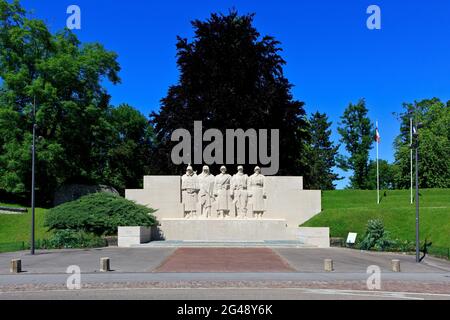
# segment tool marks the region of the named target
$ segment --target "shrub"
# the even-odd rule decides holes
[[[107,243],[106,239],[94,234],[83,231],[67,230],[59,230],[54,233],[50,239],[41,240],[37,244],[38,249],[65,249],[88,248],[93,248],[106,247]]]
[[[395,239],[393,242],[393,243],[390,248],[391,251],[406,252],[411,252],[415,251],[415,243],[411,241],[407,240],[403,240]]]
[[[117,227],[122,226],[144,226],[149,227],[155,224],[155,218],[152,214],[155,210],[146,207],[112,194],[104,193],[97,193],[85,196],[75,201],[66,203],[49,210],[46,216],[45,222],[45,226],[52,230],[60,230],[83,231],[87,233],[92,233],[98,236],[105,235],[114,235],[117,231]]]
[[[383,221],[378,219],[368,221],[367,230],[363,240],[361,241],[360,245],[360,249],[369,250],[373,249],[379,251],[383,251],[395,245],[394,241],[390,239],[389,232],[385,231]]]

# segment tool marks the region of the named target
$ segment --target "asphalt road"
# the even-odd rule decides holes
[[[92,284],[109,284],[132,283],[136,284],[143,283],[163,283],[172,284],[194,282],[206,283],[217,282],[272,282],[276,283],[301,281],[299,282],[323,282],[325,283],[337,281],[347,282],[354,281],[366,281],[369,276],[367,273],[337,273],[339,272],[327,273],[322,272],[314,273],[311,272],[307,273],[118,273],[113,272],[109,273],[101,273],[81,274],[81,282]],[[18,285],[48,285],[52,286],[65,285],[68,278],[71,274],[25,274],[16,275],[0,275],[0,292],[3,287]],[[381,273],[381,280],[387,281],[410,282],[424,283],[428,282],[446,284],[449,286],[449,294],[450,292],[450,273],[438,272],[434,273]]]
[[[0,293],[0,300],[162,300],[181,300],[185,301],[194,300],[346,300],[350,299],[355,300],[450,300],[450,294],[434,294],[370,291],[347,290],[298,288],[270,289],[231,288],[211,289],[166,289],[162,288],[124,289],[116,289],[63,290],[15,292]]]

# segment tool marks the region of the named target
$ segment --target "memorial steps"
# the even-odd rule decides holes
[[[266,240],[260,241],[187,241],[185,240],[181,241],[169,240],[167,241],[154,241],[147,243],[140,244],[136,245],[132,245],[131,248],[176,248],[185,247],[202,248],[206,247],[217,248],[317,248],[317,246],[308,245],[303,243],[299,241],[270,241]]]

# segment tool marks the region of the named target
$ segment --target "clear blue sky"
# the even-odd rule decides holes
[[[207,18],[211,12],[225,12],[234,7],[241,13],[256,13],[255,24],[260,33],[274,36],[282,42],[283,56],[287,62],[285,69],[286,77],[296,86],[293,90],[294,97],[305,102],[308,114],[317,110],[327,113],[333,122],[333,139],[339,140],[336,129],[340,116],[349,102],[356,102],[360,98],[366,98],[372,120],[379,120],[382,139],[379,157],[393,161],[392,141],[399,131],[399,125],[392,113],[400,111],[402,103],[427,98],[438,97],[446,101],[450,99],[450,0],[372,0],[319,0],[313,1],[291,0],[268,1],[260,0],[189,0],[176,1],[128,0],[22,0],[23,5],[28,9],[34,9],[35,16],[45,19],[54,31],[64,28],[67,19],[66,8],[72,4],[80,5],[82,16],[82,29],[75,32],[83,42],[101,42],[108,49],[117,52],[122,69],[121,74],[122,84],[108,87],[115,105],[126,102],[136,107],[146,115],[159,108],[159,101],[166,94],[168,86],[177,82],[178,76],[175,60],[175,44],[177,35],[188,38],[193,35],[190,20]],[[382,13],[382,30],[368,30],[366,26],[366,8],[372,4],[380,6]],[[345,180],[339,183],[339,188],[348,184]]]

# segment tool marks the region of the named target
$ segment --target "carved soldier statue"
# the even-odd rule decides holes
[[[227,172],[225,165],[220,168],[221,173],[215,177],[215,189],[214,194],[216,198],[217,202],[217,211],[218,217],[224,218],[228,216],[230,211],[230,190],[231,176]]]
[[[186,174],[182,178],[182,199],[183,201],[185,218],[189,219],[190,217],[197,218],[197,208],[199,187],[198,178],[192,167],[188,165]]]
[[[203,172],[198,176],[199,186],[199,207],[200,217],[205,218],[209,218],[211,215],[211,210],[212,202],[214,199],[214,186],[215,180],[214,176],[210,174],[210,170],[208,166],[203,166]]]
[[[251,176],[250,176],[248,185],[249,187],[249,195],[252,199],[252,205],[253,203],[252,211],[254,218],[261,219],[265,211],[264,200],[266,198],[265,189],[265,177],[261,173],[261,169],[257,166],[254,171],[255,173]]]
[[[243,219],[247,218],[248,190],[247,192],[248,184],[249,180],[248,175],[244,174],[244,170],[243,166],[239,166],[237,174],[234,175],[231,181],[231,187],[233,198],[233,203],[236,205],[237,215],[238,218]]]

